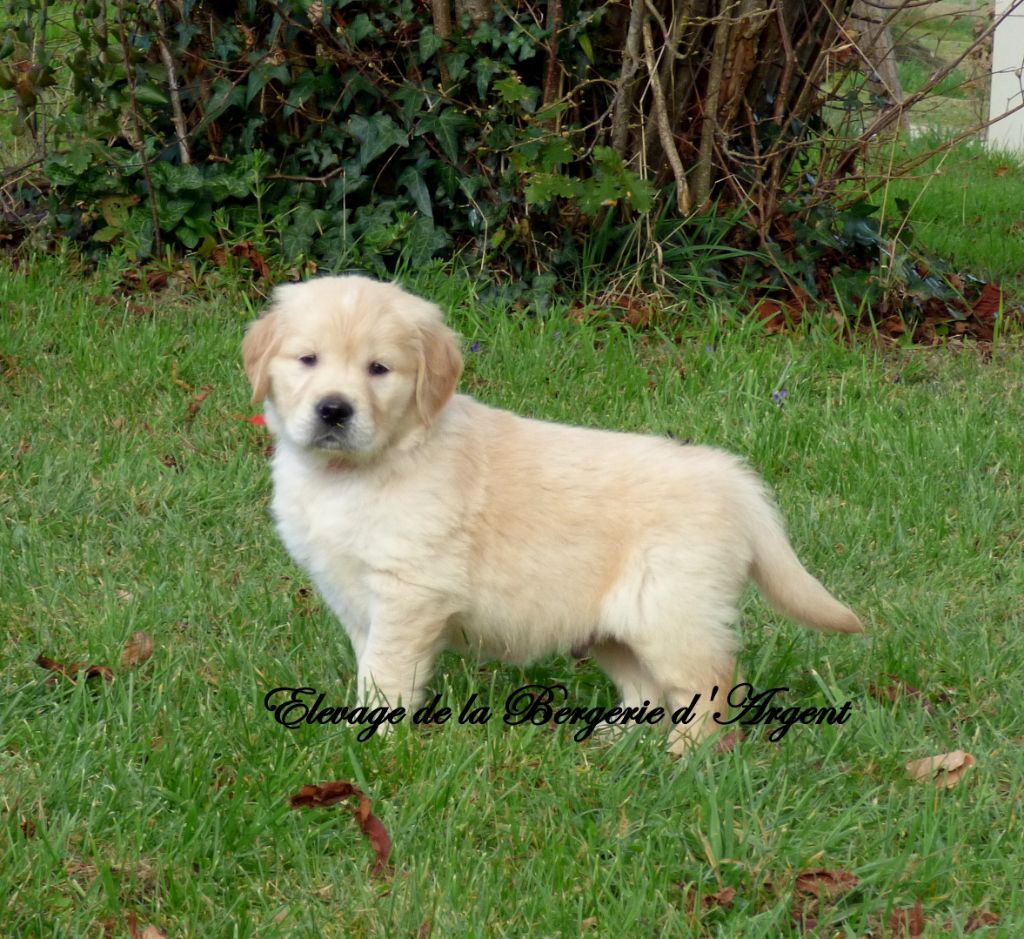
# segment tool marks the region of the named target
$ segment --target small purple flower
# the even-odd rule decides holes
[[[556,330],[553,334],[553,340],[558,341],[562,338],[562,334],[560,330]]]
[[[772,399],[775,404],[781,408],[784,406],[784,402],[789,396],[788,390],[780,389],[772,392]]]
[[[715,352],[714,347],[711,345],[706,345],[704,350],[706,354],[711,355]]]
[[[473,343],[470,347],[470,351],[474,353],[480,352],[481,348],[482,348],[481,343],[478,341]]]

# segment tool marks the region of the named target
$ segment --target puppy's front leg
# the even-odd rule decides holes
[[[403,706],[409,714],[422,703],[425,688],[432,674],[434,662],[443,644],[444,621],[435,617],[425,621],[394,620],[379,618],[371,625],[369,634],[358,660],[358,689],[360,703],[370,706],[384,703],[391,707]]]

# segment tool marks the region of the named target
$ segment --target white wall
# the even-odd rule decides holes
[[[993,68],[990,102],[990,119],[994,119],[1012,108],[1021,104],[1024,99],[1024,74],[1024,0],[995,0],[995,14],[997,18],[1012,7],[1012,12],[998,27],[994,36],[992,63]],[[988,130],[988,144],[993,149],[1016,152],[1024,156],[1024,110],[1020,110],[990,126]]]

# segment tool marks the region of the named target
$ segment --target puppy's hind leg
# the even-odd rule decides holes
[[[686,642],[684,634],[671,637],[669,642],[650,643],[636,650],[639,663],[658,686],[658,695],[664,703],[670,723],[668,744],[671,752],[681,755],[721,727],[716,717],[725,718],[728,710],[727,700],[735,669],[732,637],[728,632],[706,635],[696,642]]]
[[[651,710],[665,704],[660,699],[661,690],[651,675],[642,665],[629,646],[615,640],[606,640],[591,646],[590,653],[602,669],[616,685],[623,708],[647,708]],[[604,725],[598,732],[599,736],[606,739],[617,737],[625,730],[636,725],[632,723]]]
[[[598,643],[591,647],[590,652],[604,672],[610,677],[617,687],[624,707],[658,706],[660,689],[658,685],[640,662],[628,645],[615,640],[607,640]]]

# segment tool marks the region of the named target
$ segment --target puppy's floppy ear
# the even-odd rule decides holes
[[[269,364],[276,351],[280,336],[279,325],[279,313],[273,308],[257,320],[250,324],[243,340],[242,347],[244,367],[248,378],[253,388],[252,403],[259,403],[267,397],[270,389]]]
[[[421,327],[420,334],[421,343],[415,395],[418,409],[424,423],[429,426],[452,396],[462,370],[462,357],[456,335],[438,319]]]

